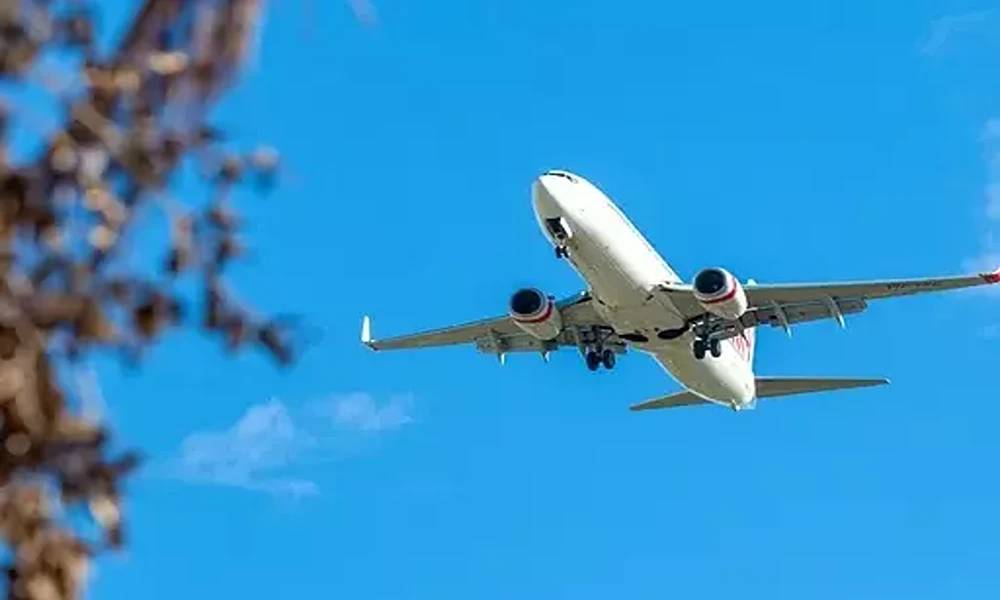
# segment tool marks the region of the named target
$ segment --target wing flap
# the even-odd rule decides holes
[[[851,299],[849,300],[835,300],[831,301],[837,310],[832,309],[830,303],[821,301],[803,302],[774,306],[760,307],[747,312],[741,320],[746,327],[761,325],[769,325],[777,327],[782,325],[780,313],[784,313],[784,317],[789,325],[805,322],[824,319],[836,319],[838,311],[841,315],[857,314],[864,311],[867,307],[866,301],[862,299]]]
[[[630,406],[630,410],[634,412],[647,410],[660,409],[707,404],[710,402],[691,392],[686,390],[638,403]]]
[[[750,309],[740,317],[739,322],[716,319],[711,324],[711,335],[720,339],[725,339],[740,335],[740,324],[744,328],[761,326],[784,327],[817,320],[832,319],[838,320],[845,316],[863,312],[867,307],[866,301],[862,299],[836,300],[803,302],[781,306],[769,306]],[[698,314],[699,308],[689,308],[687,314]]]
[[[828,378],[806,377],[756,377],[756,398],[774,398],[809,393],[869,387],[889,384],[890,380],[883,378]]]

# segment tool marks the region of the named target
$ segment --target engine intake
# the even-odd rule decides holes
[[[715,267],[704,269],[697,274],[694,280],[693,287],[695,297],[705,310],[719,317],[729,320],[739,319],[747,310],[748,304],[744,289],[737,279],[725,269]]]
[[[536,338],[544,341],[553,339],[561,333],[563,327],[560,313],[552,297],[546,295],[536,288],[525,288],[517,291],[512,295],[509,301],[509,315],[512,321],[522,330]]]

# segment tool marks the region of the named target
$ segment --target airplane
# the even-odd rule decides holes
[[[716,266],[701,269],[689,284],[684,282],[606,194],[582,176],[563,170],[549,170],[533,181],[531,190],[535,217],[557,258],[567,261],[588,286],[576,295],[560,299],[532,287],[516,290],[508,300],[507,314],[430,331],[384,339],[372,339],[370,317],[363,316],[361,337],[364,345],[373,350],[420,348],[472,343],[479,351],[497,355],[502,365],[507,353],[537,352],[547,361],[551,352],[568,346],[577,348],[589,370],[612,369],[629,347],[653,357],[684,390],[629,406],[634,411],[709,404],[723,405],[737,411],[754,408],[758,399],[890,384],[886,378],[778,377],[757,376],[753,368],[757,327],[780,327],[790,336],[792,325],[831,318],[845,328],[845,316],[863,312],[871,300],[1000,283],[1000,268],[989,273],[931,278],[849,282],[759,284],[752,279],[743,284],[726,269]]]

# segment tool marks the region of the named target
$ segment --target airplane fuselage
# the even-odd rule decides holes
[[[565,249],[566,260],[588,285],[595,300],[595,308],[619,335],[627,334],[633,347],[654,357],[677,382],[707,400],[736,408],[751,405],[755,396],[755,380],[752,365],[753,335],[723,340],[721,356],[697,359],[692,351],[695,335],[688,327],[683,316],[665,295],[652,293],[657,285],[682,281],[676,273],[612,201],[597,187],[576,175],[559,172],[550,172],[534,181],[532,192],[535,215],[544,234],[554,247]]]
[[[546,361],[552,351],[565,347],[577,347],[589,371],[614,368],[617,356],[631,347],[652,357],[685,389],[631,405],[630,411],[643,411],[713,403],[739,410],[752,407],[760,399],[888,385],[885,377],[818,377],[756,376],[753,369],[757,326],[780,327],[790,334],[792,325],[830,319],[845,327],[844,316],[863,312],[871,300],[1000,284],[1000,270],[946,276],[855,281],[758,284],[752,280],[742,282],[721,266],[703,268],[686,284],[605,193],[580,176],[563,171],[548,171],[534,181],[531,192],[537,223],[560,259],[565,259],[587,284],[587,291],[559,299],[534,287],[517,289],[509,298],[506,314],[385,338],[373,338],[369,316],[362,318],[361,342],[371,350],[439,347],[474,343],[479,351],[495,355],[502,365],[511,352],[538,352]]]

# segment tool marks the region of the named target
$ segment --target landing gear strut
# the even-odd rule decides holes
[[[616,356],[613,350],[609,349],[591,350],[586,353],[585,358],[588,369],[592,371],[598,370],[602,365],[609,370],[613,369],[616,363]]]

